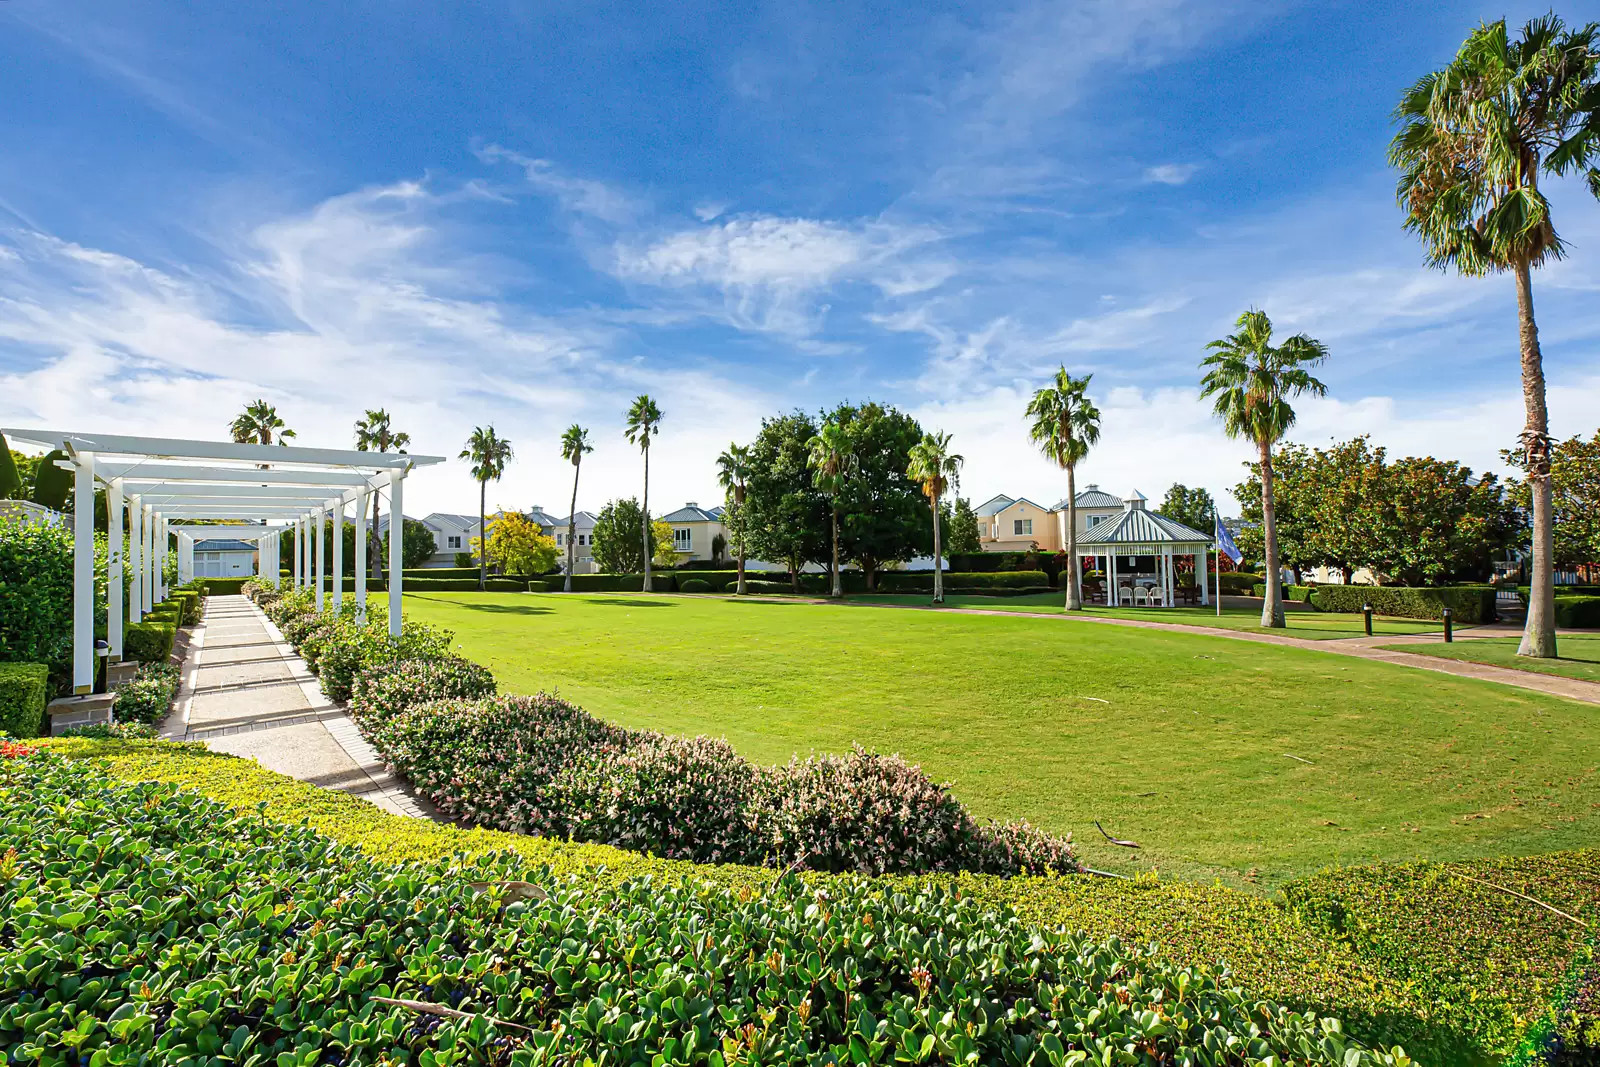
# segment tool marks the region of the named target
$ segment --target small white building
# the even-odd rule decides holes
[[[421,520],[434,536],[436,552],[425,561],[424,566],[439,567],[454,566],[456,553],[472,552],[471,541],[478,536],[478,516],[434,512]],[[380,518],[380,537],[386,532],[388,523]]]
[[[215,578],[252,576],[256,574],[257,547],[254,542],[236,539],[208,539],[195,542],[193,549],[193,573],[195,578]]]

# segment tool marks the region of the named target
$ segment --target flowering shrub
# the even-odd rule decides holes
[[[391,636],[386,622],[374,619],[362,624],[351,614],[338,617],[324,616],[331,620],[327,626],[314,632],[318,648],[313,661],[324,691],[331,700],[343,702],[350,700],[355,678],[365,670],[394,664],[403,661],[448,657],[453,634],[427,624],[405,621],[398,637]]]
[[[37,749],[25,743],[0,735],[0,758],[11,759],[34,755]]]
[[[171,710],[173,700],[180,684],[180,672],[178,668],[166,663],[145,663],[139,667],[133,679],[116,691],[112,712],[117,723],[134,723],[152,725],[160,722]]]
[[[98,723],[69,727],[58,736],[106,740],[142,740],[156,738],[160,733],[154,725],[138,722],[114,722],[110,723]]]
[[[366,669],[357,675],[351,689],[350,708],[353,718],[367,733],[416,704],[440,700],[473,700],[494,695],[497,689],[496,680],[487,668],[459,656],[447,655],[433,659],[410,659]]]
[[[1001,824],[987,823],[977,827],[969,855],[969,868],[986,873],[1009,874],[1024,871],[1032,873],[1081,871],[1082,867],[1076,860],[1070,834],[1062,836],[1052,834],[1021,820]]]

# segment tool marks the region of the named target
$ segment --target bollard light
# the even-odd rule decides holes
[[[1365,635],[1369,637],[1373,635],[1372,613],[1372,608],[1370,604],[1363,604],[1363,614]]]
[[[1452,610],[1446,607],[1443,611],[1444,633],[1444,640],[1447,644],[1453,642],[1453,631]]]

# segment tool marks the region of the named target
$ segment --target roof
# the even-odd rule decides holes
[[[258,546],[253,542],[236,539],[212,539],[195,542],[194,550],[207,552],[222,551],[228,551],[255,552]]]
[[[661,517],[661,521],[665,521],[669,523],[700,522],[712,522],[719,521],[721,512],[719,507],[715,512],[704,509],[695,504],[688,504],[683,507]]]
[[[1012,498],[1003,495],[997,495],[978,507],[975,513],[980,517],[988,517],[996,514],[1014,502]]]
[[[439,524],[445,521],[464,530],[475,528],[477,524],[477,517],[473,515],[464,515],[460,514],[435,512],[430,514],[422,521],[428,524]]]
[[[526,514],[530,521],[542,527],[552,527],[565,525],[565,520],[551,515],[541,507],[535,506]]]
[[[1090,509],[1121,508],[1124,502],[1121,498],[1100,489],[1097,484],[1091,484],[1076,494],[1076,507]],[[1051,510],[1060,511],[1066,509],[1067,501],[1065,497]]]
[[[1212,537],[1158,513],[1132,507],[1114,520],[1103,522],[1077,537],[1077,545],[1080,551],[1086,546],[1101,545],[1140,544],[1212,543]]]

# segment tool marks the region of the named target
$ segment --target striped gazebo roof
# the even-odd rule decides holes
[[[1080,551],[1089,546],[1127,546],[1131,545],[1152,546],[1211,545],[1212,537],[1160,514],[1132,506],[1114,520],[1103,522],[1077,538],[1077,545]]]

